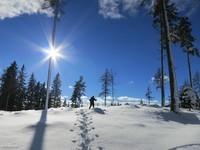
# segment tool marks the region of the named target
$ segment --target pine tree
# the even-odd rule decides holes
[[[58,72],[53,82],[51,94],[53,101],[53,106],[54,108],[61,107],[61,82],[60,75]]]
[[[178,17],[177,14],[177,10],[174,4],[169,2],[171,1],[169,0],[156,0],[155,3],[153,18],[154,16],[154,23],[156,23],[159,25],[161,34],[161,50],[165,49],[166,51],[167,60],[168,64],[169,80],[170,85],[171,103],[170,105],[171,111],[176,112],[178,111],[178,92],[176,80],[174,65],[173,59],[171,46],[171,42],[175,41],[172,37],[173,34],[170,34],[176,31],[174,30],[177,25],[177,21]],[[148,0],[143,0],[143,3],[148,2],[150,1]],[[162,79],[163,80],[164,76]]]
[[[100,76],[100,81],[102,84],[102,91],[99,95],[104,97],[104,104],[106,107],[106,103],[107,97],[110,93],[111,89],[110,91],[110,88],[112,81],[111,75],[108,69],[107,68],[101,77]]]
[[[159,67],[157,71],[154,75],[153,80],[156,85],[156,89],[162,88],[161,87],[161,70]]]
[[[46,96],[46,85],[44,81],[43,85],[42,83],[40,89],[41,98],[40,109],[44,109],[45,108]]]
[[[25,109],[27,110],[31,109],[35,109],[35,105],[36,103],[35,99],[36,89],[36,81],[33,73],[32,73],[28,83],[27,93],[27,97]]]
[[[1,78],[1,87],[0,94],[1,92],[0,103],[0,108],[1,110],[5,110],[12,111],[17,110],[17,102],[16,98],[17,88],[17,75],[18,69],[16,61],[14,61],[4,72]]]
[[[200,73],[198,72],[196,72],[193,77],[193,88],[197,94],[199,98],[200,96]]]
[[[115,104],[114,103],[115,98],[114,94],[115,90],[114,85],[115,87],[115,76],[112,70],[110,71],[111,85],[111,89],[112,101],[111,105]]]
[[[150,95],[152,95],[152,92],[150,87],[148,85],[147,90],[147,91],[145,95],[148,100],[148,105],[150,105],[150,101],[154,98]]]
[[[154,77],[154,81],[156,85],[156,89],[161,89],[161,106],[164,107],[165,105],[165,90],[164,90],[166,78],[165,80],[165,74],[163,73],[162,72],[160,68],[159,68],[155,74]]]
[[[180,90],[180,97],[181,103],[181,107],[185,108],[189,108],[190,111],[192,108],[196,108],[198,105],[197,101],[198,99],[196,92],[193,92],[195,91],[191,88],[190,83],[189,84],[186,80]]]
[[[181,17],[181,19],[180,20],[177,28],[178,32],[177,34],[178,42],[180,42],[181,47],[183,48],[184,52],[186,52],[187,56],[188,69],[190,85],[193,89],[192,78],[191,61],[190,55],[191,56],[200,56],[200,54],[197,48],[195,48],[193,43],[195,42],[195,39],[193,35],[192,36],[192,32],[191,23],[190,23],[188,18],[186,17]]]
[[[57,46],[56,45],[56,33],[57,23],[60,18],[61,14],[64,13],[63,8],[65,0],[45,0],[43,5],[43,9],[49,9],[49,7],[52,11],[53,9],[53,26],[52,30],[51,45],[55,50]],[[50,108],[52,105],[51,100],[51,96],[50,89],[49,91],[51,84],[50,86],[51,78],[51,72],[52,58],[50,58],[49,61],[48,75],[47,88],[46,101],[48,101],[48,104],[45,105],[45,110],[47,110],[49,106]],[[50,102],[49,100],[50,98]]]
[[[66,99],[65,97],[62,107],[66,107],[67,106]]]
[[[73,93],[71,99],[72,103],[72,107],[80,107],[80,106],[82,103],[81,97],[85,95],[85,90],[86,86],[84,81],[83,76],[80,76],[80,79],[75,83]]]
[[[24,106],[26,98],[26,84],[25,80],[26,76],[25,72],[25,68],[24,64],[21,68],[21,70],[20,70],[17,78],[18,82],[17,87],[17,93],[16,97],[17,101],[17,110],[21,110],[24,109]]]
[[[34,104],[34,109],[37,110],[41,109],[41,103],[42,99],[41,90],[41,83],[39,82],[38,81],[35,87],[34,101],[35,105]]]

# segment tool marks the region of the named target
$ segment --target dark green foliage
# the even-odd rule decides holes
[[[198,101],[198,98],[196,93],[190,86],[190,84],[186,83],[185,82],[180,91],[180,95],[181,107],[185,108],[189,108],[190,111],[193,107],[194,109],[200,106],[197,105],[199,105],[197,101]]]
[[[102,84],[102,89],[101,87],[102,91],[99,95],[104,97],[104,104],[106,107],[106,103],[107,97],[110,93],[111,92],[110,87],[112,84],[112,76],[109,70],[107,68],[101,77],[100,76],[100,81]]]
[[[196,92],[199,98],[200,96],[200,73],[198,72],[196,72],[193,77],[193,88]]]
[[[45,81],[42,85],[41,83],[40,91],[41,95],[41,99],[40,108],[43,109],[45,108],[46,96],[46,90],[47,90],[45,86],[46,86]]]
[[[186,17],[181,17],[180,21],[179,22],[177,32],[178,32],[177,35],[179,39],[180,46],[183,48],[184,52],[186,52],[187,56],[188,69],[190,85],[193,89],[192,78],[192,72],[190,56],[200,56],[198,49],[194,47],[195,38],[194,37],[192,34],[192,32],[191,23],[190,23],[188,18]]]
[[[171,43],[173,40],[172,36],[173,34],[171,33],[175,32],[176,24],[178,18],[180,18],[177,15],[177,10],[174,4],[170,3],[170,1],[168,0],[156,0],[155,3],[153,11],[154,25],[160,28],[161,50],[161,51],[165,50],[166,52],[168,66],[169,78],[170,87],[171,103],[170,105],[171,111],[175,112],[178,111],[178,104],[177,106],[178,97],[176,81],[174,65],[173,58],[172,54]],[[150,1],[148,0],[143,0],[146,1]]]
[[[36,103],[35,97],[36,93],[36,86],[37,82],[36,81],[33,73],[32,73],[28,83],[27,94],[27,98],[25,108],[27,110],[31,109],[35,109]]]
[[[66,0],[45,0],[45,3],[43,5],[43,9],[49,9],[49,8],[53,10],[53,14],[58,17],[56,17],[58,20],[59,16],[62,16],[60,15],[64,14],[64,5],[66,4]]]
[[[161,106],[164,107],[165,105],[165,82],[166,84],[165,74],[161,71],[160,67],[155,74],[154,77],[154,79],[153,80],[156,86],[156,89],[160,89],[161,91]]]
[[[114,88],[116,83],[115,82],[115,75],[111,69],[110,71],[111,85],[111,90],[112,100],[111,105],[114,105],[115,95],[114,96],[115,92],[115,88]]]
[[[170,0],[165,0],[166,9],[168,20],[170,31],[170,37],[172,42],[176,42],[177,40],[176,36],[173,35],[176,35],[177,24],[179,20],[180,17],[179,17],[177,8],[176,8],[175,4],[170,2]],[[157,0],[155,3],[154,8],[152,13],[153,15],[153,22],[154,26],[156,29],[160,29],[161,35],[161,42],[162,42],[164,46],[164,50],[166,47],[166,34],[164,32],[164,22],[163,17],[162,2],[161,0]]]
[[[161,87],[161,72],[160,67],[155,74],[154,76],[154,80],[153,78],[155,85],[156,83],[156,89],[162,88]]]
[[[5,110],[12,111],[17,110],[17,98],[16,100],[17,87],[18,83],[17,82],[17,74],[18,70],[16,62],[14,61],[4,72],[1,78],[1,87],[0,92],[1,90],[0,103],[0,108],[1,110]]]
[[[191,23],[189,21],[188,17],[181,17],[179,22],[177,32],[178,32],[177,35],[179,39],[180,45],[180,46],[185,49],[184,50],[192,55],[196,55],[199,56],[199,53],[197,49],[195,48],[194,47],[195,38],[193,37],[192,32]]]
[[[66,99],[65,97],[63,104],[62,108],[63,107],[66,107],[67,106]]]
[[[84,81],[83,76],[80,76],[80,79],[75,83],[73,93],[71,99],[72,103],[72,107],[80,107],[82,103],[81,96],[84,96],[85,94],[85,90],[86,86]]]
[[[40,82],[37,82],[35,89],[35,97],[34,95],[35,100],[34,98],[35,104],[34,109],[37,110],[41,109],[42,96],[41,89],[42,86]]]
[[[17,110],[23,110],[24,108],[25,103],[26,99],[26,81],[25,83],[26,77],[25,71],[25,67],[24,64],[19,72],[17,79],[18,82],[17,87],[17,93],[16,97],[17,103]]]
[[[146,94],[145,93],[145,97],[148,99],[148,103],[150,106],[150,101],[153,99],[152,94],[151,88],[149,87],[148,86]]]
[[[51,94],[51,98],[53,102],[53,106],[54,108],[61,107],[61,82],[60,75],[58,72],[53,82]]]
[[[36,81],[34,75],[35,74],[32,74],[29,80],[27,88],[26,85],[26,79],[25,66],[23,65],[20,70],[16,69],[18,68],[16,63],[15,61],[6,69],[1,77],[0,84],[0,110],[17,111],[23,110],[26,109],[44,109],[45,102],[46,98],[46,92],[45,83],[41,84],[41,83]]]
[[[176,101],[176,88],[175,73],[173,68],[173,62],[170,55],[170,42],[177,43],[181,44],[180,45],[184,50],[187,54],[188,69],[189,71],[190,86],[192,87],[192,73],[191,68],[190,55],[195,55],[199,56],[199,52],[198,52],[197,48],[195,48],[193,44],[195,40],[192,34],[192,30],[191,25],[187,17],[183,17],[179,16],[179,13],[175,5],[169,0],[156,0],[155,3],[153,11],[154,25],[160,29],[161,37],[161,50],[166,49],[168,60],[169,75],[170,81],[171,103],[171,109],[172,111],[176,110],[174,106],[177,106]],[[148,0],[144,0],[145,2],[147,1],[148,3]]]

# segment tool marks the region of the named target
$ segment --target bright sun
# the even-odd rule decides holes
[[[59,58],[65,59],[65,57],[62,53],[61,50],[64,48],[62,46],[56,47],[56,48],[52,46],[51,45],[49,49],[42,49],[42,50],[46,55],[46,56],[43,61],[46,61],[50,59],[51,58],[54,62],[55,64],[56,62]]]
[[[48,57],[54,59],[52,60],[56,60],[58,58],[62,57],[62,55],[59,50],[60,49],[51,48],[51,49],[47,51]]]

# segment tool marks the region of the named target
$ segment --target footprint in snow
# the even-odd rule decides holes
[[[73,132],[75,130],[71,129],[70,128],[70,132]]]

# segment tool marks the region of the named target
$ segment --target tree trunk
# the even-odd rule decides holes
[[[165,92],[164,77],[164,68],[163,55],[164,55],[163,52],[164,50],[162,45],[161,52],[161,106],[164,107],[165,105]]]
[[[52,37],[52,41],[51,45],[53,49],[54,48],[56,47],[55,44],[56,29],[58,16],[59,4],[59,0],[56,1],[56,6],[55,11],[53,23]],[[51,76],[52,62],[52,58],[50,58],[49,61],[48,75],[47,84],[47,94],[46,99],[45,110],[48,110],[49,97],[50,91],[49,92],[50,88]]]
[[[161,61],[160,59],[161,63],[160,61],[161,64],[161,106],[164,107],[165,105],[165,87],[164,83],[165,85],[164,80],[164,46],[163,31],[163,22],[162,24],[163,17],[161,14],[160,17],[161,15],[160,20],[161,20],[160,25],[160,34],[161,42],[160,40],[161,44],[161,54],[160,52],[161,56],[160,55]]]
[[[6,106],[5,111],[9,110],[8,109],[8,107],[10,95],[8,93],[6,100]]]
[[[105,94],[104,104],[106,107],[106,92]]]
[[[175,75],[174,65],[172,57],[172,53],[170,45],[170,34],[168,18],[167,13],[165,0],[161,0],[162,7],[163,21],[164,30],[166,41],[166,49],[168,64],[169,75],[170,85],[171,102],[170,106],[171,110],[171,111],[176,112],[178,111],[178,105],[177,107],[178,103],[177,105],[178,100],[177,93],[177,89]]]
[[[189,52],[187,52],[187,57],[188,69],[189,73],[188,71],[189,75],[190,84],[191,88],[193,88],[192,77],[191,65],[190,56]]]
[[[111,103],[113,106],[114,102],[114,80],[112,76],[112,103]]]

